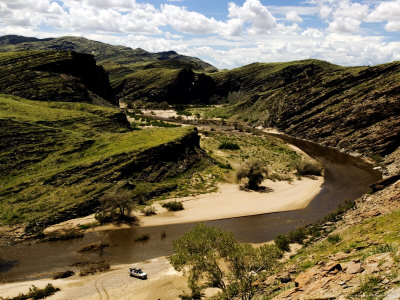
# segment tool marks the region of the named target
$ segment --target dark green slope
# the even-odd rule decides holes
[[[85,102],[104,105],[118,104],[106,73],[101,66],[97,66],[95,61],[91,55],[81,54],[70,51],[21,51],[17,52],[6,52],[0,53],[0,92],[37,100],[50,101]]]
[[[250,121],[256,125],[260,125],[276,127],[289,134],[299,137],[308,139],[351,152],[358,152],[370,155],[376,154],[385,155],[395,150],[400,145],[400,63],[396,62],[372,67],[341,67],[317,60],[307,60],[289,63],[263,64],[254,64],[229,71],[216,73],[212,75],[216,85],[217,94],[221,100],[230,102],[227,107],[220,109],[220,113],[228,114],[237,118]]]

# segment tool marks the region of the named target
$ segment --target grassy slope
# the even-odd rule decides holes
[[[97,66],[95,62],[91,56],[78,54],[70,51],[21,51],[17,52],[8,52],[0,53],[0,92],[19,96],[30,99],[49,101],[57,101],[86,102],[111,105],[108,101],[114,101],[112,92],[106,74],[102,68]]]
[[[341,67],[314,60],[307,60],[289,63],[263,64],[254,64],[229,71],[216,73],[212,75],[217,84],[217,93],[231,101],[227,107],[220,108],[209,114],[209,116],[233,116],[240,119],[267,126],[275,126],[290,134],[324,143],[351,151],[357,151],[369,154],[387,154],[394,150],[399,144],[398,133],[400,129],[399,83],[400,63],[396,62],[372,67]],[[236,98],[234,93],[240,91]]]
[[[210,132],[206,132],[201,141],[201,147],[207,151],[218,163],[221,166],[229,169],[228,165],[234,170],[249,161],[254,160],[260,160],[264,162],[268,169],[270,179],[287,180],[291,181],[296,170],[296,166],[302,161],[302,157],[295,151],[283,143],[278,139],[272,137],[249,135],[245,133],[236,133]],[[219,146],[225,142],[237,144],[241,150],[233,150],[219,149]],[[234,177],[234,171],[231,175],[227,170],[225,177]]]
[[[152,129],[144,131],[131,131],[120,118],[118,110],[85,104],[52,102],[48,103],[27,100],[11,96],[0,95],[0,113],[2,150],[0,156],[1,167],[0,188],[0,220],[1,224],[26,222],[42,219],[91,201],[114,184],[121,174],[121,167],[133,161],[138,154],[148,149],[181,138],[192,129],[184,128]]]

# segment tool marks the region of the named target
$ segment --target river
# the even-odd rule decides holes
[[[83,238],[74,240],[42,243],[23,243],[8,247],[0,247],[0,283],[48,277],[58,271],[66,271],[71,264],[79,261],[104,259],[112,264],[133,263],[171,254],[173,241],[193,227],[194,223],[142,228],[138,227],[98,232],[88,232]],[[322,163],[325,169],[325,181],[320,192],[305,209],[275,213],[210,221],[204,223],[232,231],[237,239],[242,242],[259,243],[271,240],[278,234],[285,233],[298,227],[318,221],[334,210],[347,199],[354,200],[369,190],[369,185],[381,178],[380,172],[373,170],[371,165],[358,158],[351,157],[336,150],[305,141],[285,136],[279,137],[298,147]],[[101,241],[112,244],[100,253],[86,255],[75,252],[80,247],[97,241]],[[143,242],[135,242],[135,238],[143,234],[150,234],[150,240]]]

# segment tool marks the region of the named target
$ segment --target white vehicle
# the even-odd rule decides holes
[[[147,274],[140,269],[136,268],[129,268],[129,273],[131,277],[134,277],[142,279],[147,279]]]

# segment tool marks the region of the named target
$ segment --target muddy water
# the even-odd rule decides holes
[[[86,234],[84,238],[70,241],[33,244],[21,244],[5,248],[0,248],[0,282],[5,282],[46,277],[57,271],[66,270],[72,263],[80,261],[105,259],[112,264],[131,263],[171,254],[173,241],[195,225],[191,223],[156,227],[121,229],[102,232],[93,232]],[[293,144],[321,162],[325,168],[325,181],[321,191],[305,209],[286,212],[274,213],[204,222],[207,224],[217,226],[232,231],[238,240],[245,242],[259,243],[273,239],[278,233],[285,233],[299,226],[315,222],[322,218],[334,210],[347,199],[355,199],[367,191],[370,184],[380,179],[380,174],[372,169],[372,167],[361,160],[341,153],[335,150],[312,143],[286,137],[282,138]],[[75,251],[80,247],[97,241],[103,241],[111,244],[111,247],[105,248],[102,253],[97,253],[90,256],[79,254]],[[136,238],[143,234],[150,234],[150,239],[145,242],[135,242]]]

